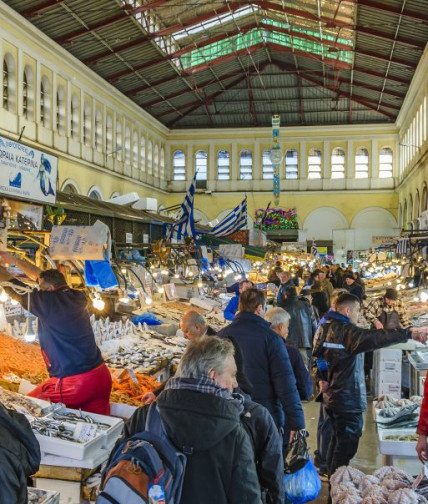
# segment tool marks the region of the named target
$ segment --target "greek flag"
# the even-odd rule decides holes
[[[245,197],[243,201],[228,214],[222,221],[212,228],[210,233],[218,237],[225,236],[229,235],[239,230],[244,227],[247,223],[247,198]]]
[[[314,257],[318,256],[318,250],[316,246],[315,242],[313,242],[312,249],[312,256]]]
[[[173,239],[179,240],[183,237],[188,236],[195,238],[196,234],[194,224],[194,211],[193,207],[197,172],[194,176],[181,207],[181,214],[177,222],[170,226],[166,233],[166,239],[169,240]]]
[[[395,249],[396,255],[406,255],[409,251],[410,247],[408,238],[398,239],[397,241]]]

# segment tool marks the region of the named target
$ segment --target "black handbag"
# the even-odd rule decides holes
[[[296,472],[305,466],[310,459],[310,457],[306,441],[306,439],[309,435],[306,430],[302,429],[303,430],[296,431],[285,455],[284,460],[284,472],[291,474]]]

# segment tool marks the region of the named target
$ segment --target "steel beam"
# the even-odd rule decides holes
[[[421,22],[421,21],[428,22],[428,14],[426,14],[426,11],[412,11],[408,9],[405,10],[400,7],[396,7],[385,2],[381,2],[373,0],[358,0],[358,6],[362,6],[393,14],[399,15]]]
[[[384,73],[379,72],[365,68],[354,66],[354,71],[364,74],[373,76],[378,77],[382,79],[386,78],[385,77]],[[411,80],[393,76],[388,75],[388,79],[392,81],[397,82],[406,86],[410,86]]]
[[[30,18],[39,16],[42,13],[52,9],[67,1],[68,0],[47,0],[34,7],[29,8],[19,12],[20,15],[26,18]]]

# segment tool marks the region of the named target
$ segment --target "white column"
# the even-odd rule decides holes
[[[374,178],[378,178],[379,174],[379,154],[378,141],[377,139],[373,139],[371,143],[371,177]]]
[[[70,137],[71,135],[71,82],[67,80],[66,84],[65,93],[65,98],[64,96],[65,102],[65,136]]]
[[[79,118],[80,128],[78,137],[78,141],[82,144],[84,144],[83,132],[84,128],[84,108],[85,106],[84,93],[83,89],[80,89],[79,108]]]
[[[56,124],[57,110],[57,74],[53,71],[52,77],[51,100],[50,104],[51,102],[50,118],[51,124],[50,126],[52,130],[53,131],[57,133],[57,127],[56,129],[57,123]]]
[[[253,177],[252,177],[254,181],[258,181],[262,179],[261,166],[261,158],[260,145],[259,141],[255,140],[257,141],[252,145],[254,145],[253,158]]]
[[[34,94],[34,120],[36,124],[40,124],[40,103],[41,95],[40,91],[41,87],[41,65],[39,61],[36,61],[35,82],[34,80],[35,85]],[[46,114],[46,109],[45,112]]]
[[[24,70],[23,55],[22,49],[18,49],[18,53],[16,67],[15,71],[16,73],[16,92],[15,99],[16,113],[19,117],[23,115],[23,74]]]
[[[232,141],[231,158],[231,180],[234,181],[239,180],[239,154],[237,151],[237,145],[236,141]]]
[[[330,179],[331,177],[331,158],[330,145],[330,141],[324,141],[323,143],[322,168],[323,166],[322,177],[324,179]]]
[[[307,179],[307,150],[306,141],[301,141],[300,144],[299,153],[299,157],[298,161],[299,165],[299,179],[303,180]]]
[[[216,181],[217,176],[216,171],[216,151],[215,146],[213,142],[209,143],[209,147],[207,155],[207,180],[210,181]]]
[[[355,161],[354,148],[354,144],[352,140],[348,140],[347,142],[346,167],[346,171],[345,178],[352,179],[355,177],[354,163]]]
[[[194,175],[194,147],[193,143],[188,143],[186,151],[187,151],[186,158],[187,156],[186,165],[186,169],[187,173],[186,176],[186,180],[190,182],[192,179]]]

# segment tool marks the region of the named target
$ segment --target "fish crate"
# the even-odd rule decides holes
[[[28,504],[60,504],[60,493],[31,487],[28,487],[27,491],[28,495]]]
[[[102,443],[101,448],[107,449],[111,449],[114,445],[116,441],[120,436],[123,428],[124,423],[122,419],[93,413],[82,412],[79,410],[68,408],[63,408],[55,412],[60,415],[63,414],[72,413],[78,415],[82,413],[85,417],[89,417],[96,423],[110,425],[107,429],[103,430],[99,429],[97,434],[102,438]],[[53,417],[55,413],[51,413],[46,417]]]
[[[379,445],[379,452],[383,455],[388,455],[410,457],[416,457],[416,447],[417,441],[406,441],[392,440],[384,439],[390,436],[400,436],[415,435],[415,429],[383,429],[378,431]]]

